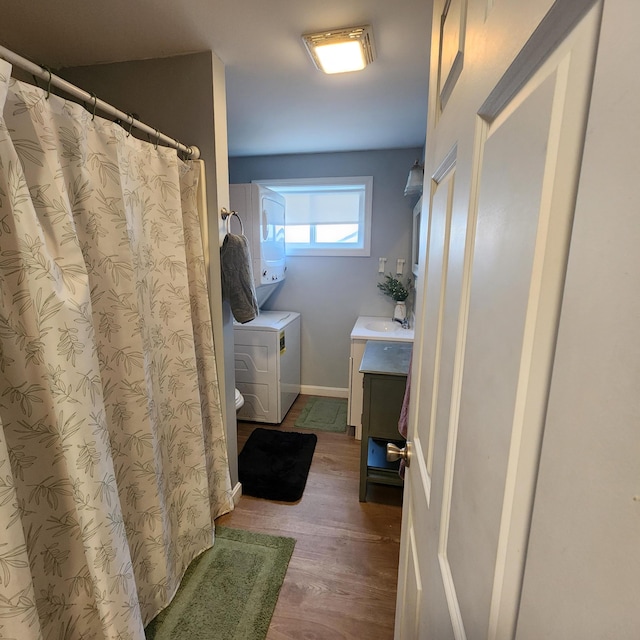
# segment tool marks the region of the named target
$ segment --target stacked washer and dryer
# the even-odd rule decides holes
[[[286,263],[284,233],[285,202],[282,196],[264,186],[253,184],[230,184],[230,205],[243,223],[244,233],[249,242],[257,297],[260,313],[254,320],[243,324],[234,322],[235,368],[236,386],[244,401],[236,404],[238,418],[242,420],[280,424],[300,391],[300,314],[292,311],[263,311],[261,307],[286,277]]]

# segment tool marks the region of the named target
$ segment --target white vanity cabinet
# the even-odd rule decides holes
[[[359,370],[366,344],[366,340],[352,338],[351,341],[349,367],[349,384],[348,407],[348,424],[355,427],[355,439],[361,440],[362,426],[363,388],[363,375]]]
[[[355,438],[360,441],[362,437],[363,389],[364,375],[359,372],[367,341],[371,340],[386,341],[413,342],[414,334],[413,329],[403,329],[399,323],[392,322],[391,318],[362,316],[357,319],[351,334],[349,370],[348,425],[355,427]]]

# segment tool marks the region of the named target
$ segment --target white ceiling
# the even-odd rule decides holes
[[[425,141],[430,0],[19,0],[3,0],[0,4],[0,44],[33,61],[54,68],[168,56],[212,49],[226,65],[229,151],[234,156],[394,148],[422,146]],[[314,69],[300,38],[301,33],[371,23],[378,58],[362,72],[328,76]]]

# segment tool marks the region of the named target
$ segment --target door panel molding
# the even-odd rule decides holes
[[[438,558],[440,566],[442,579],[450,616],[452,628],[454,634],[455,640],[466,640],[467,636],[465,630],[458,598],[450,565],[446,553],[439,553]]]
[[[456,142],[447,154],[433,174],[432,177],[432,181],[437,184],[441,183],[444,179],[452,170],[456,163],[458,146]]]
[[[522,351],[526,349],[525,339],[535,255],[538,244],[538,226],[545,187],[549,180],[547,140],[551,126],[555,83],[553,76],[540,83],[522,100],[515,100],[494,123],[478,124],[478,151],[472,171],[475,194],[470,203],[473,234],[465,262],[464,337],[460,347],[465,350],[456,377],[456,397],[455,452],[448,456],[448,485],[442,523],[446,525],[446,552],[454,579],[462,580],[456,593],[466,627],[471,635],[483,637],[489,624],[495,578],[496,549],[499,545],[507,470],[513,466],[511,443]],[[464,522],[469,508],[473,509],[476,531],[471,532]],[[476,499],[470,504],[467,497],[477,489]],[[524,158],[520,153],[528,144],[530,149]]]
[[[446,0],[440,19],[440,34],[438,68],[438,82],[439,111],[443,111],[462,71],[464,63],[464,54],[466,30],[467,6],[467,0]]]
[[[407,582],[410,582],[411,589],[406,589],[405,592],[410,595],[411,601],[407,603],[407,611],[414,615],[406,619],[401,640],[412,640],[419,637],[419,624],[421,617],[422,595],[422,582],[420,573],[419,558],[415,535],[415,529],[411,525],[409,537],[410,543],[408,546],[407,552],[410,556],[407,563],[409,570],[407,576]]]
[[[486,99],[478,111],[478,115],[490,123],[523,88],[529,81],[534,74],[557,48],[564,39],[580,22],[590,9],[598,4],[599,15],[602,10],[602,0],[573,0],[569,2],[562,0],[556,0],[548,12],[497,84]]]
[[[457,148],[457,144],[448,155],[435,173],[433,179],[434,197],[436,190],[445,189],[443,206],[444,212],[431,211],[432,227],[431,237],[442,249],[442,255],[440,261],[439,288],[436,305],[437,313],[433,354],[431,396],[429,419],[427,448],[425,457],[427,473],[430,479],[433,471],[434,448],[440,386],[441,362],[445,308],[445,298],[447,294],[451,224],[455,189],[455,167]],[[438,236],[434,235],[438,231]]]
[[[448,542],[451,513],[459,419],[460,401],[462,389],[462,376],[467,329],[471,284],[470,277],[477,216],[477,198],[472,198],[467,220],[462,280],[461,296],[458,317],[448,429],[443,476],[443,489],[438,546],[438,560],[455,640],[467,640],[459,602],[448,557]],[[475,139],[474,166],[481,166],[482,148],[486,139],[488,126],[484,120],[478,118],[476,124]],[[478,191],[477,182],[479,177],[474,173],[472,177],[472,194]]]
[[[529,85],[540,86],[545,79],[556,74],[544,181],[523,345],[498,545],[489,624],[488,640],[513,637],[516,627],[542,440],[566,268],[575,200],[600,17],[600,7],[596,7],[575,26],[574,31],[531,78]],[[521,92],[530,93],[526,84]]]

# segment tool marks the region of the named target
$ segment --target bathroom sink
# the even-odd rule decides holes
[[[351,333],[351,339],[365,342],[370,340],[412,342],[414,338],[414,331],[410,328],[403,328],[399,322],[392,321],[391,317],[375,316],[360,316],[356,322]],[[361,355],[355,358],[358,366],[360,365]]]
[[[380,332],[394,332],[401,328],[401,324],[388,320],[380,320],[376,321],[373,321],[365,324],[365,328],[371,331]]]

